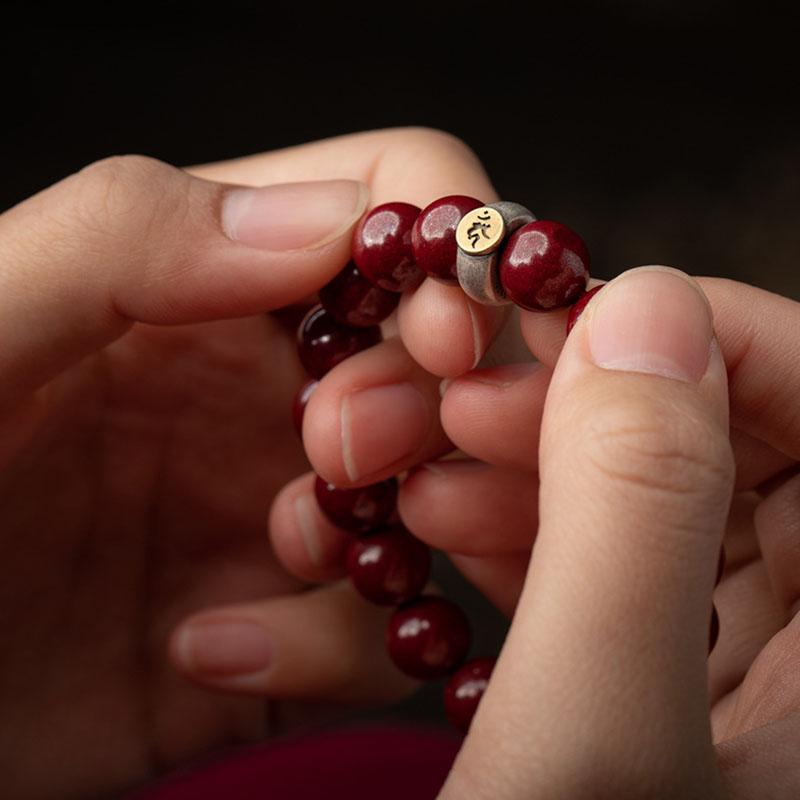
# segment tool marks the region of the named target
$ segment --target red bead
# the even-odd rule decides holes
[[[500,258],[499,271],[500,281],[509,299],[521,307],[531,310],[548,310],[571,305],[584,290],[589,276],[589,253],[582,239],[570,229],[554,221],[540,220],[524,225],[511,235]]]
[[[422,591],[429,577],[431,562],[431,555],[428,546],[408,533],[403,527],[397,526],[351,541],[346,556],[347,571],[354,586],[366,598],[379,605],[394,605],[412,600]]]
[[[715,581],[715,586],[720,583],[726,566],[726,556],[725,552],[724,547],[721,547],[718,559],[717,571]]]
[[[709,645],[708,650],[709,654],[713,651],[718,639],[720,628],[719,616],[715,606],[712,603],[712,608],[709,632]]]
[[[462,732],[467,733],[469,726],[487,686],[496,662],[496,658],[482,658],[469,661],[450,677],[445,687],[444,696],[445,712],[451,723]]]
[[[594,296],[605,284],[601,284],[583,294],[571,308],[568,316],[566,330],[567,335],[568,335],[585,309],[589,302]]]
[[[443,677],[458,667],[468,652],[471,636],[467,618],[458,606],[447,599],[435,596],[424,596],[397,609],[389,620],[386,631],[386,645],[390,656],[397,667],[411,677],[424,680],[433,680]]]
[[[390,478],[381,482],[357,488],[338,488],[317,476],[315,483],[315,495],[320,509],[337,527],[356,533],[363,533],[386,523],[395,511],[398,489],[397,478]]]
[[[483,205],[481,201],[471,197],[459,195],[454,195],[439,198],[421,211],[412,228],[412,243],[414,259],[419,267],[430,276],[448,282],[457,282],[456,263],[457,250],[456,229],[463,216],[470,211]]]
[[[378,206],[364,216],[354,231],[352,250],[353,259],[364,277],[379,287],[395,293],[418,287],[426,276],[414,261],[411,240],[411,230],[420,211],[418,207],[407,203],[395,202]]]
[[[357,327],[376,325],[388,317],[398,305],[400,298],[398,293],[379,288],[364,278],[354,264],[350,263],[331,281],[319,291],[320,301],[324,308],[329,311],[335,320],[345,325]]]
[[[309,380],[299,390],[295,397],[292,410],[294,426],[298,433],[302,436],[302,424],[306,406],[313,392],[319,384],[314,380]]]
[[[301,362],[306,370],[313,378],[320,379],[336,365],[347,358],[380,342],[382,337],[379,327],[355,328],[345,326],[337,322],[328,311],[321,306],[316,306],[307,313],[298,330],[298,351]]]

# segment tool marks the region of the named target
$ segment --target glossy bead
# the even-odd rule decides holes
[[[336,526],[354,533],[363,533],[385,524],[395,511],[398,488],[397,478],[390,478],[381,482],[357,488],[338,488],[317,476],[315,483],[315,495],[320,509]]]
[[[601,284],[583,294],[571,308],[567,318],[566,333],[568,335],[590,301],[594,296],[605,284]]]
[[[302,424],[306,406],[313,392],[319,384],[316,380],[309,380],[298,391],[294,399],[292,411],[294,425],[298,434],[302,435]]]
[[[414,223],[411,234],[414,259],[419,267],[430,276],[443,281],[457,283],[456,262],[457,255],[456,228],[465,214],[483,205],[478,199],[460,195],[452,195],[438,199],[423,209]]]
[[[380,342],[382,337],[379,327],[355,328],[345,326],[337,322],[328,311],[321,306],[315,306],[308,313],[301,323],[298,332],[298,352],[302,365],[313,378],[319,379],[340,362],[351,356]]]
[[[471,636],[467,618],[458,606],[445,598],[434,596],[424,596],[397,609],[389,620],[386,631],[386,644],[388,652],[396,666],[409,676],[423,680],[434,680],[445,676],[458,667],[466,656],[469,648]]]
[[[709,654],[713,651],[718,639],[720,628],[720,623],[718,613],[715,606],[712,605],[711,617],[709,631],[709,645],[708,650]]]
[[[715,581],[715,586],[721,582],[724,572],[726,565],[726,556],[725,552],[724,547],[721,547],[718,559],[717,570]]]
[[[354,586],[366,598],[379,605],[394,605],[406,602],[420,594],[428,580],[431,563],[430,547],[413,536],[402,526],[397,526],[351,541],[346,556],[347,571]]]
[[[324,308],[330,312],[334,319],[342,324],[355,327],[361,327],[377,325],[389,316],[399,304],[400,294],[377,287],[363,276],[354,263],[350,263],[331,281],[319,291],[320,301]]]
[[[446,715],[452,724],[461,731],[467,733],[469,726],[487,686],[496,662],[496,658],[480,658],[471,660],[465,664],[449,678],[444,690],[444,702]]]
[[[509,299],[523,308],[530,310],[549,310],[570,305],[577,299],[584,290],[589,276],[589,254],[584,242],[576,233],[560,223],[546,220],[540,220],[524,225],[512,234],[507,243],[499,264],[499,280]]]
[[[354,231],[352,250],[353,259],[363,276],[377,286],[392,292],[401,292],[415,288],[424,280],[425,275],[414,261],[411,240],[411,230],[420,211],[418,207],[407,203],[395,202],[378,206],[364,216]]]

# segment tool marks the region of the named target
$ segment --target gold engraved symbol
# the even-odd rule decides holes
[[[503,218],[495,209],[487,207],[481,207],[470,212],[463,217],[456,230],[456,238],[458,246],[467,253],[474,254],[486,254],[492,252],[498,248],[503,238],[505,231],[505,226]]]

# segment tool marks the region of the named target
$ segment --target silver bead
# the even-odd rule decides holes
[[[456,236],[458,245],[456,267],[459,284],[468,296],[481,304],[492,305],[503,305],[511,303],[507,298],[499,280],[498,267],[500,248],[509,235],[522,226],[537,219],[531,211],[520,204],[508,201],[499,201],[470,212],[460,222]],[[481,220],[487,220],[483,227],[488,228],[497,215],[485,212],[487,208],[499,214],[502,221],[502,229],[498,231],[496,226],[488,235],[481,230]]]

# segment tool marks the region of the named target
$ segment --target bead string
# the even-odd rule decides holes
[[[336,527],[354,534],[346,553],[346,569],[353,585],[367,600],[382,606],[396,606],[386,627],[386,646],[393,663],[408,676],[426,681],[449,677],[444,690],[445,711],[450,721],[465,734],[486,688],[496,659],[483,657],[465,661],[471,645],[471,630],[463,610],[446,598],[422,593],[430,575],[431,549],[405,530],[396,512],[398,481],[394,478],[358,488],[338,488],[316,476],[315,495],[320,509]],[[298,329],[298,350],[301,362],[311,378],[298,392],[293,407],[294,424],[300,434],[305,407],[319,380],[339,362],[382,341],[379,324],[396,309],[403,291],[415,289],[428,276],[445,283],[458,284],[456,232],[465,215],[486,209],[478,199],[459,195],[440,198],[423,209],[407,203],[392,202],[374,208],[363,217],[354,231],[351,262],[319,292],[320,303],[309,311]],[[601,285],[585,292],[590,256],[580,236],[559,223],[540,220],[526,224],[504,237],[496,262],[500,286],[510,300],[526,309],[541,310],[571,307],[567,322],[567,334]],[[712,604],[708,652],[715,646],[720,623]],[[716,583],[724,571],[724,554],[721,550]],[[480,240],[481,228],[477,225],[475,242]]]

